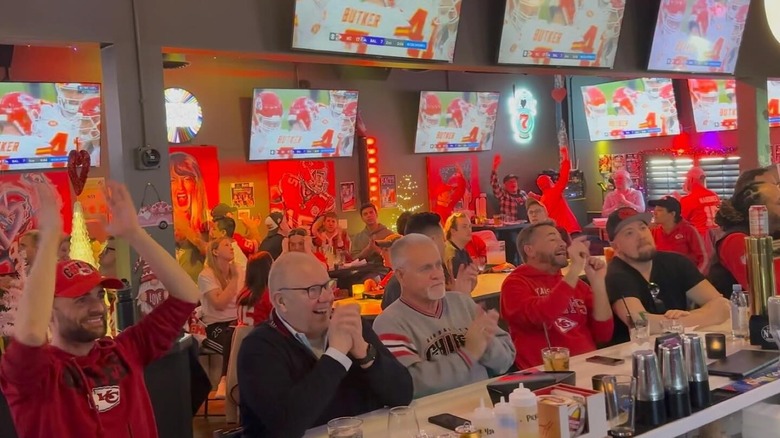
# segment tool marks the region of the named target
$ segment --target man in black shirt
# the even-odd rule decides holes
[[[631,326],[633,321],[644,317],[649,320],[652,334],[662,333],[661,322],[667,319],[679,319],[685,327],[706,326],[722,323],[729,318],[730,311],[729,304],[704,277],[693,263],[684,256],[675,253],[657,252],[649,226],[650,214],[641,214],[630,208],[619,208],[609,216],[606,229],[616,256],[608,266],[606,285],[615,318],[616,325],[613,338],[614,343],[629,341],[627,326]],[[689,300],[696,306],[696,310],[689,310]]]

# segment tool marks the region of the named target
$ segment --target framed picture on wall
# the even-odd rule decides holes
[[[343,212],[353,211],[357,210],[356,202],[355,187],[355,182],[341,182],[340,185],[340,191],[341,207]]]
[[[380,200],[381,208],[397,208],[397,190],[396,175],[380,175]]]

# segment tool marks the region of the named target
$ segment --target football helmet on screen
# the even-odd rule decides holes
[[[295,99],[290,107],[287,119],[291,130],[297,122],[303,130],[307,131],[311,130],[313,121],[318,110],[317,104],[310,98],[303,96]]]
[[[590,86],[585,88],[584,100],[586,116],[595,117],[605,116],[607,113],[606,97],[602,90],[595,86]]]
[[[689,82],[690,90],[693,97],[694,104],[699,105],[707,105],[717,103],[719,99],[719,91],[717,81],[710,79],[690,79]]]
[[[79,131],[79,136],[82,140],[91,141],[100,140],[101,108],[101,100],[99,96],[92,96],[82,101],[79,108],[78,115],[80,120]]]
[[[483,115],[487,114],[488,108],[493,104],[498,103],[499,97],[498,93],[486,92],[477,92],[477,107],[479,115]]]
[[[506,6],[511,8],[510,20],[517,29],[522,29],[526,22],[538,16],[541,5],[541,0],[512,0],[510,4]]]
[[[729,79],[725,80],[725,93],[729,100],[729,101],[733,102],[735,100],[736,96],[736,80],[732,79]]]
[[[95,94],[91,89],[86,88],[83,84],[77,83],[56,83],[55,86],[57,97],[58,106],[60,107],[63,114],[70,117],[74,117],[77,115],[81,102]]]
[[[33,131],[33,125],[40,115],[41,111],[41,101],[30,95],[22,92],[11,92],[0,98],[0,122],[4,122],[12,125],[19,131],[21,135],[31,135]]]
[[[463,127],[463,122],[469,110],[470,103],[461,98],[456,98],[448,105],[447,112],[447,119],[448,123],[453,123],[455,127]]]
[[[280,128],[282,123],[283,107],[282,101],[276,93],[271,91],[263,91],[255,96],[254,105],[254,120],[253,127],[260,132],[271,132]]]
[[[356,101],[352,100],[345,107],[341,117],[341,122],[340,129],[342,133],[348,133],[354,130],[357,117],[357,109],[358,105]]]
[[[461,5],[461,0],[439,0],[438,13],[438,22],[445,25],[457,23],[459,20]]]
[[[351,101],[357,100],[357,93],[353,91],[343,90],[330,90],[329,93],[330,98],[329,102],[329,106],[331,111],[334,115],[341,115],[343,112],[347,104]]]
[[[643,78],[642,80],[644,87],[646,93],[653,99],[657,99],[660,95],[661,90],[664,85],[669,81],[661,78]]]
[[[659,18],[661,22],[661,26],[663,33],[669,34],[673,34],[679,29],[683,19],[686,8],[686,0],[663,0],[660,7]]]
[[[431,128],[439,125],[442,110],[441,101],[437,95],[431,92],[423,94],[421,99],[420,112],[419,116],[422,127],[427,128]]]
[[[628,87],[623,86],[616,89],[613,94],[612,103],[613,107],[618,114],[621,114],[621,111],[629,115],[635,114],[635,103],[638,97],[636,91]]]

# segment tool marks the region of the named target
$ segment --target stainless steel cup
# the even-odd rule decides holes
[[[643,426],[654,427],[662,424],[666,422],[666,411],[664,387],[655,353],[651,350],[640,350],[633,353],[632,361],[633,373],[637,380],[637,423]]]
[[[667,413],[668,419],[677,419],[691,415],[691,407],[689,389],[689,384],[683,350],[683,346],[675,341],[671,341],[660,346],[660,356],[661,372],[665,394]]]
[[[688,375],[691,404],[693,409],[699,409],[707,407],[711,404],[709,378],[704,341],[699,335],[692,334],[682,336],[686,366]]]

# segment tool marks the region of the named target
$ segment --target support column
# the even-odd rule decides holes
[[[103,72],[104,124],[108,147],[109,178],[127,185],[136,206],[141,204],[147,183],[153,184],[163,201],[170,202],[170,178],[168,164],[168,146],[166,134],[165,119],[163,73],[160,47],[145,45],[141,48],[140,65],[139,70],[135,45],[131,40],[106,46],[101,49],[101,56]],[[154,146],[162,155],[160,168],[153,170],[136,170],[134,159],[136,149],[147,144]],[[132,279],[131,271],[137,255],[128,251],[125,242],[118,242],[117,261],[117,273],[123,278]],[[173,253],[175,247],[172,223],[167,229],[147,228],[152,237]],[[146,201],[157,202],[156,195],[148,193]],[[143,82],[143,94],[138,85]],[[138,81],[141,75],[144,81]]]
[[[737,80],[737,88],[738,120],[739,124],[738,133],[738,152],[740,156],[740,171],[771,165],[771,154],[769,136],[769,125],[767,117],[767,101],[766,78],[744,78]]]

